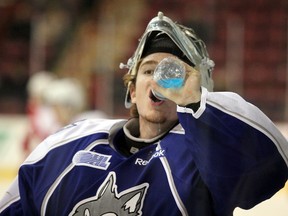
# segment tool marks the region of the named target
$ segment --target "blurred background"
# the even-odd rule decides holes
[[[288,125],[288,0],[282,0],[169,0],[148,0],[142,1],[124,0],[0,0],[0,193],[6,189],[7,185],[16,174],[19,165],[34,146],[32,142],[37,143],[54,129],[82,115],[117,118],[128,117],[128,111],[124,107],[124,99],[125,89],[122,83],[122,77],[126,71],[120,70],[118,66],[121,62],[125,63],[132,54],[149,20],[160,11],[179,23],[192,27],[205,42],[211,58],[217,63],[213,75],[216,91],[235,91],[257,106],[274,121],[287,138]],[[266,204],[253,211],[237,211],[234,215],[272,215],[267,209],[263,210],[267,206],[283,215],[288,215],[288,190],[283,189],[275,198],[273,204]],[[58,111],[47,120],[55,119],[50,125],[56,125],[53,129],[39,130],[45,121],[43,116],[52,112],[51,106]],[[44,72],[50,77],[39,82],[31,87],[32,77]],[[70,114],[66,119],[56,120],[61,114],[63,105],[67,114],[67,106]],[[35,93],[41,93],[43,105],[35,97]],[[61,101],[57,95],[61,95],[66,101]],[[68,88],[72,91],[64,93]]]

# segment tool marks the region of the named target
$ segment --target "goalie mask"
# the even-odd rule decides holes
[[[214,61],[210,60],[204,43],[195,33],[193,29],[175,23],[168,17],[164,16],[162,12],[159,12],[157,17],[154,17],[149,23],[144,33],[140,39],[138,46],[132,57],[128,61],[126,65],[121,63],[120,66],[121,69],[128,68],[128,75],[136,76],[137,71],[132,69],[137,65],[138,61],[145,56],[147,56],[147,45],[149,48],[151,42],[155,36],[157,37],[161,35],[165,34],[166,38],[168,36],[170,40],[174,43],[174,46],[169,45],[165,45],[164,49],[159,45],[153,45],[154,52],[157,52],[158,48],[159,52],[166,52],[171,53],[177,56],[182,60],[192,66],[201,73],[201,85],[206,88],[210,91],[213,91],[213,87],[212,72],[214,65]],[[131,105],[131,101],[129,89],[130,89],[131,81],[128,83],[127,90],[125,100],[125,107],[130,109]],[[181,52],[181,55],[177,53]],[[170,44],[165,42],[164,42],[166,44]],[[162,36],[159,38],[163,38]]]

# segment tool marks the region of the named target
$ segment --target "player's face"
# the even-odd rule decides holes
[[[160,101],[155,98],[152,93],[150,83],[153,78],[153,74],[155,69],[157,65],[162,59],[173,55],[166,53],[155,53],[147,56],[143,59],[139,67],[136,80],[136,86],[132,87],[130,92],[131,96],[131,101],[136,104],[138,110],[140,121],[143,120],[153,123],[163,124],[164,123],[169,124],[169,122],[175,122],[177,119],[176,105],[174,102],[167,100]]]

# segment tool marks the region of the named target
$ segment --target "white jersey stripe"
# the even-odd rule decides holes
[[[162,164],[164,168],[167,178],[169,185],[170,188],[175,201],[180,211],[183,216],[188,216],[188,213],[179,195],[174,182],[170,167],[168,162],[166,158],[167,157],[159,157]],[[161,148],[160,142],[159,142],[156,149],[158,150],[162,149]]]
[[[49,189],[44,198],[41,207],[41,215],[45,215],[48,202],[51,196],[54,192],[57,187],[64,177],[72,170],[75,165],[75,164],[72,163],[72,159],[71,162],[71,164],[64,170],[54,182]],[[85,150],[90,150],[94,147],[99,144],[109,144],[108,141],[109,140],[104,139],[106,140],[100,139],[102,140],[97,140],[97,141],[90,144]]]

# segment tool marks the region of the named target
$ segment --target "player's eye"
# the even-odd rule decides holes
[[[148,69],[150,70],[146,70],[145,69],[144,74],[149,75],[153,75],[154,71],[155,70]]]

